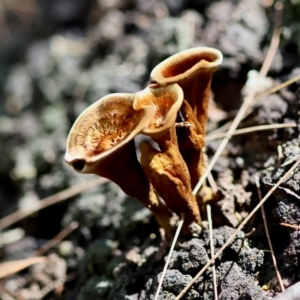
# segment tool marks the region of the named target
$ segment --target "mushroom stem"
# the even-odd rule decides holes
[[[172,149],[177,148],[179,147],[178,142],[176,135],[175,127],[173,124],[168,131],[163,134],[163,135],[155,137],[152,139],[155,141],[159,144],[161,151],[162,152],[167,153],[174,152],[174,149],[172,152]]]
[[[195,197],[192,193],[191,181],[188,169],[179,151],[175,127],[175,122],[178,112],[183,100],[183,92],[179,85],[175,84],[164,85],[156,84],[155,86],[149,87],[135,95],[134,108],[138,110],[148,106],[156,108],[152,122],[141,132],[152,137],[160,146],[160,151],[156,150],[146,143],[142,143],[140,147],[142,153],[141,160],[141,164],[149,180],[160,195],[165,201],[168,207],[178,215],[185,215],[185,224],[189,225],[190,223],[195,222],[199,224],[201,220],[200,213]]]
[[[197,120],[201,125],[205,132],[206,128],[208,107],[210,98],[211,88],[211,82],[212,76],[216,68],[212,68],[204,71],[192,77],[188,80],[181,82],[181,86],[184,92],[184,99],[186,99],[192,108]]]
[[[94,170],[95,174],[109,179],[114,182],[128,195],[136,199],[149,209],[153,214],[159,225],[165,229],[167,236],[171,236],[172,228],[171,230],[170,219],[172,214],[164,204],[160,201],[153,188],[153,187],[147,179],[140,164],[137,159],[134,142],[133,140],[123,146],[105,159],[100,162],[98,166]],[[123,169],[123,172],[118,171]],[[126,172],[130,170],[130,172]]]
[[[210,96],[211,81],[213,74],[222,61],[222,53],[216,49],[205,47],[199,47],[186,50],[178,53],[168,58],[155,67],[151,73],[151,77],[149,85],[153,87],[160,85],[165,86],[176,83],[182,88],[184,100],[181,107],[181,111],[184,118],[184,122],[188,123],[191,127],[186,127],[178,128],[179,148],[186,163],[191,176],[192,187],[194,187],[203,173],[204,167],[202,155],[203,148],[205,144],[204,140],[206,131],[207,113]]]
[[[203,151],[205,144],[205,129],[200,125],[195,116],[189,103],[184,99],[181,109],[182,116],[184,117],[184,122],[188,124],[188,126],[182,126],[177,128],[177,132],[179,148],[182,155],[187,165],[190,175],[192,188],[194,188],[204,171],[204,160]]]
[[[195,197],[192,192],[189,173],[186,165],[178,149],[175,127],[174,124],[168,132],[154,140],[161,146],[161,151],[156,150],[146,143],[142,143],[140,147],[142,155],[141,158],[141,164],[149,180],[164,200],[169,208],[178,215],[184,215],[187,226],[193,222],[200,224],[201,220],[200,213]]]

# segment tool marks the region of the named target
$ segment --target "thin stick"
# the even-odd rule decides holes
[[[282,291],[286,291],[285,290],[280,273],[278,269],[278,267],[272,244],[267,222],[265,212],[263,204],[261,207],[261,211],[266,234],[269,246],[271,252],[271,256],[273,261],[273,263],[278,280],[280,286]],[[260,186],[260,184],[258,176],[256,174],[255,179],[255,180],[257,188],[259,200],[261,201],[262,197]]]
[[[223,132],[226,132],[227,129],[229,129],[232,122],[232,120],[229,121],[220,127],[219,127],[216,129],[208,133],[208,135],[212,135]]]
[[[280,224],[279,222],[279,225],[291,228],[298,230],[300,230],[300,226],[290,224],[281,222]]]
[[[267,54],[261,69],[260,71],[261,77],[265,77],[269,70],[277,50],[280,41],[280,37],[282,21],[283,3],[278,1],[279,2],[276,2],[274,6],[275,8],[275,24],[274,29],[271,40],[270,46],[268,50],[268,54]]]
[[[211,173],[209,173],[208,176],[208,181],[213,192],[215,195],[218,191],[218,188],[216,183]]]
[[[257,95],[255,98],[255,100],[259,100],[268,96],[290,85],[300,80],[300,75],[298,75],[270,89],[262,93]]]
[[[256,101],[266,97],[296,82],[300,80],[300,75],[298,75],[266,91],[262,93],[255,96],[254,99]],[[208,136],[218,134],[216,133],[224,132],[232,123],[232,121],[229,121],[226,123],[221,127],[209,133]],[[251,111],[249,108],[243,117],[243,120]]]
[[[213,235],[213,228],[212,219],[211,208],[210,204],[207,204],[206,206],[207,212],[207,216],[209,227],[210,251],[211,249],[211,258],[213,258],[214,254]],[[215,264],[213,264],[212,269],[213,274],[213,278],[214,296],[215,300],[218,300],[217,283],[216,273]],[[217,185],[211,173],[209,173],[208,176],[208,181],[211,187],[214,194],[216,194],[218,190]],[[205,156],[206,160],[207,162],[207,156]]]
[[[300,157],[300,154],[299,154],[294,157],[288,160],[284,163],[280,166],[282,167],[286,166],[290,164],[294,161]]]
[[[215,262],[215,261],[224,250],[226,247],[232,243],[234,239],[245,225],[253,216],[257,211],[265,202],[270,196],[278,187],[282,183],[287,180],[290,175],[297,167],[300,163],[300,159],[297,160],[297,161],[286,173],[270,190],[265,196],[257,205],[252,211],[243,221],[237,229],[231,236],[227,241],[217,252],[213,257],[199,272],[191,281],[180,293],[175,299],[175,300],[179,300],[186,292],[195,282],[207,269],[211,264]]]
[[[35,252],[34,253],[32,256],[41,256],[45,254],[50,248],[52,248],[62,241],[62,240],[72,232],[78,227],[78,222],[74,221],[73,221],[65,228],[53,238],[47,242],[39,249]]]
[[[260,131],[267,130],[275,129],[286,128],[296,127],[298,125],[295,123],[285,123],[283,124],[278,124],[262,125],[250,127],[246,128],[238,129],[232,134],[232,136],[239,135],[247,133]],[[205,140],[208,141],[209,141],[226,137],[227,132],[219,132],[221,133],[209,134],[208,137],[207,135]]]
[[[213,235],[213,228],[211,214],[211,207],[208,203],[206,206],[208,219],[209,229],[210,248],[211,252],[211,257],[213,260],[214,254]],[[215,300],[218,300],[217,284],[217,280],[216,275],[215,265],[213,264],[212,268],[213,274],[213,278],[214,296]]]
[[[247,238],[251,237],[255,232],[257,230],[254,228],[252,228],[250,232],[244,234],[244,237]]]
[[[157,290],[155,296],[154,300],[158,300],[159,295],[166,273],[171,257],[175,246],[180,233],[182,227],[184,222],[184,218],[181,218],[179,221],[177,229],[171,246],[166,262],[161,276]]]
[[[199,180],[193,191],[193,194],[196,195],[210,172],[212,171],[212,169],[228,143],[230,138],[237,128],[239,124],[243,118],[249,107],[254,98],[257,91],[257,86],[255,86],[250,92],[248,96],[245,98],[243,103],[241,107],[231,125],[224,139],[223,139],[216,152],[204,173]],[[281,12],[283,5],[279,6],[277,1],[275,6],[277,14],[276,15],[276,26],[273,32],[271,43],[267,54],[261,69],[258,75],[257,81],[266,76],[276,52],[278,47],[280,35]]]
[[[84,191],[95,186],[104,184],[104,183],[108,182],[108,179],[100,177],[93,180],[82,183],[77,185],[78,186],[73,186],[62,191],[45,198],[37,202],[34,206],[27,209],[22,209],[11,214],[5,217],[0,220],[0,231],[7,227],[45,208],[52,205],[63,201]]]

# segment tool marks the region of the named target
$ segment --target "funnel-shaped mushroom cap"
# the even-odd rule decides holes
[[[158,86],[154,88],[149,87],[137,93],[134,102],[134,108],[137,110],[143,109],[148,106],[153,106],[155,109],[155,113],[153,118],[151,122],[148,127],[143,130],[143,133],[150,136],[155,137],[162,135],[174,125],[177,115],[178,110],[179,110],[183,100],[183,92],[181,88],[178,84],[172,84],[167,86]]]
[[[150,86],[157,84],[155,83],[164,84],[177,83],[190,77],[204,70],[216,69],[222,62],[223,57],[221,52],[217,49],[206,47],[198,47],[185,50],[180,52],[176,54],[171,56],[162,62],[153,69],[150,76]]]
[[[99,100],[82,112],[74,124],[69,134],[67,142],[67,150],[65,156],[66,162],[73,166],[76,171],[83,173],[93,173],[94,165],[106,157],[126,144],[150,124],[154,114],[154,108],[150,106],[146,106],[139,110],[133,109],[134,94],[116,93],[104,97]]]
[[[186,50],[178,53],[168,58],[156,66],[151,73],[149,87],[154,87],[158,85],[168,85],[174,83],[179,84],[183,90],[184,95],[184,99],[188,101],[200,124],[205,126],[207,119],[207,112],[210,95],[210,85],[213,74],[222,61],[222,53],[218,50],[206,47],[199,47]]]

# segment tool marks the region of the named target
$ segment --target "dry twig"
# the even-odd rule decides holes
[[[51,248],[52,248],[62,241],[62,240],[72,232],[78,227],[78,222],[73,221],[65,228],[53,238],[44,244],[40,249],[35,252],[32,256],[40,256],[44,254]]]
[[[45,198],[36,203],[35,207],[31,207],[28,209],[22,209],[11,214],[5,217],[0,220],[0,231],[7,227],[33,214],[47,207],[57,203],[61,202],[82,192],[88,189],[108,182],[108,180],[104,178],[97,178],[97,179],[85,182],[77,185],[78,186],[73,186],[62,191]]]
[[[11,261],[4,262],[0,264],[0,278],[3,278],[16,273],[30,266],[41,262],[45,262],[47,258],[45,257],[32,257],[24,259]]]
[[[279,84],[264,92],[255,96],[254,99],[254,101],[256,101],[264,98],[272,94],[277,92],[282,89],[300,80],[300,75],[298,75],[280,84]],[[213,131],[208,134],[208,137],[210,137],[206,140],[210,140],[211,139],[210,136],[211,136],[223,133],[224,132],[231,126],[232,122],[232,121],[233,120],[229,121],[220,127]],[[248,109],[244,116],[243,115],[243,119],[248,116],[251,112],[252,110],[248,108]],[[272,124],[268,126],[271,126],[276,124]],[[235,135],[235,134],[236,133],[232,134]],[[264,126],[266,125],[261,125]],[[242,130],[244,129],[239,129]],[[261,129],[264,130],[266,129]]]
[[[214,254],[213,235],[213,227],[211,210],[211,206],[210,204],[206,204],[207,213],[207,217],[209,226],[209,236],[210,242],[211,258],[213,258]],[[213,276],[213,280],[214,294],[215,300],[218,300],[217,284],[216,271],[214,263],[212,267]],[[217,186],[217,185],[211,173],[209,173],[208,176],[208,181],[212,189],[214,194],[216,194],[218,189]],[[205,158],[206,162],[207,160],[207,155]]]
[[[170,260],[175,246],[179,235],[184,222],[184,218],[181,218],[178,223],[178,225],[176,231],[171,247],[166,261],[164,267],[159,283],[155,296],[154,300],[158,300],[160,291],[163,283]]]
[[[261,207],[261,211],[266,234],[270,250],[274,266],[277,277],[282,291],[286,291],[285,290],[280,273],[278,269],[277,263],[271,240],[267,222],[265,212],[263,204]],[[259,180],[258,176],[255,176],[255,180],[257,188],[259,199],[261,202],[262,198],[260,186]]]
[[[259,100],[264,98],[286,87],[300,80],[300,75],[298,75],[270,89],[262,93],[257,95],[255,98],[255,100]]]
[[[279,225],[291,228],[298,230],[300,230],[300,226],[296,225],[289,224],[287,223],[282,222],[280,223],[279,224]]]
[[[213,235],[212,219],[211,214],[211,208],[210,204],[207,204],[206,206],[208,219],[209,229],[210,248],[211,252],[211,257],[213,260],[214,254]],[[215,265],[213,264],[212,268],[213,274],[213,278],[214,296],[215,300],[218,300],[217,284],[217,280],[216,275]]]
[[[298,125],[295,123],[286,123],[282,124],[277,124],[263,125],[255,126],[247,128],[237,129],[232,135],[232,136],[239,135],[247,133],[260,131],[267,130],[285,128],[295,127]],[[228,132],[222,132],[218,133],[210,134],[206,137],[206,141],[209,141],[226,137],[227,133]]]

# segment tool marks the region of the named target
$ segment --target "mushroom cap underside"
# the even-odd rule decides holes
[[[168,130],[175,122],[177,115],[177,113],[181,106],[183,101],[183,92],[181,88],[178,84],[172,84],[165,86],[159,86],[155,88],[148,87],[142,91],[138,92],[134,101],[134,109],[141,109],[148,106],[153,106],[155,109],[155,113],[153,118],[149,125],[144,129],[142,133],[152,136],[157,136],[162,134]]]
[[[65,156],[66,162],[73,166],[78,171],[85,172],[83,164],[87,163],[89,164],[100,161],[130,141],[145,128],[150,124],[154,114],[154,107],[146,106],[142,109],[136,110],[133,108],[134,94],[116,93],[104,97],[97,101],[82,112],[75,122],[70,131],[67,142],[67,148]]]
[[[223,57],[222,53],[218,50],[213,48],[207,47],[198,47],[185,50],[171,56],[156,66],[152,71],[150,77],[150,86],[154,85],[159,84],[177,83],[190,77],[200,72],[209,72],[213,71],[222,63]]]

